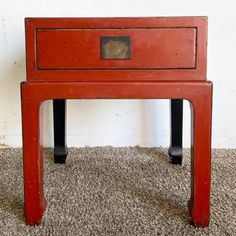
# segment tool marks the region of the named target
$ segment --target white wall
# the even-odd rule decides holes
[[[208,64],[208,79],[214,81],[213,128],[213,147],[224,147],[231,148],[236,147],[236,127],[235,123],[236,105],[236,78],[235,74],[236,62],[236,0],[223,1],[217,0],[200,0],[196,1],[182,0],[175,1],[141,0],[65,0],[0,0],[0,11],[0,141],[1,145],[21,146],[20,82],[25,80],[24,21],[25,16],[55,16],[59,17],[66,16],[80,17],[111,16],[174,16],[197,15],[207,15],[209,19]],[[123,100],[111,101],[103,100],[99,101],[95,100],[89,101],[68,101],[68,120],[67,133],[69,146],[91,146],[102,145],[125,146],[131,145],[152,146],[168,146],[169,138],[169,101],[139,100]],[[50,101],[45,106],[45,145],[52,146],[52,105]],[[184,144],[189,146],[189,108],[185,103],[184,120]]]

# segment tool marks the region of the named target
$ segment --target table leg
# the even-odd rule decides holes
[[[68,154],[68,150],[66,144],[66,100],[62,99],[56,99],[54,100],[53,101],[53,111],[54,131],[54,159],[55,163],[59,163],[62,164],[66,162],[66,158]]]
[[[32,225],[39,224],[46,207],[46,201],[44,197],[43,184],[43,154],[42,139],[43,135],[41,134],[42,120],[42,111],[39,100],[38,102],[31,93],[30,95],[30,90],[26,88],[23,82],[21,86],[22,92],[22,118],[23,140],[23,154],[24,158],[23,162],[24,172],[24,184],[25,212],[26,224]]]
[[[211,91],[208,86],[201,94],[201,96],[196,96],[191,105],[192,121],[192,141],[191,150],[192,154],[191,169],[191,197],[188,204],[189,210],[192,217],[193,222],[195,226],[204,227],[208,226],[209,222],[210,214],[210,193],[211,159],[211,120],[212,104]]]
[[[174,164],[182,164],[182,138],[183,110],[183,100],[181,99],[172,99],[171,102],[171,129],[170,146],[168,152],[171,159],[171,163]]]

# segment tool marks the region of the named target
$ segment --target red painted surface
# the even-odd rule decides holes
[[[146,18],[86,19],[27,19],[26,29],[27,43],[27,82],[23,82],[21,86],[22,98],[23,145],[24,155],[24,183],[26,224],[39,224],[46,206],[46,203],[43,192],[43,171],[42,148],[41,118],[40,105],[43,101],[50,99],[162,99],[186,99],[190,101],[192,105],[192,140],[191,199],[189,202],[189,210],[195,225],[203,227],[209,225],[210,205],[210,175],[211,153],[211,123],[212,101],[212,86],[211,82],[205,81],[206,63],[206,18],[200,17],[188,17],[184,18]],[[177,25],[181,27],[197,27],[197,40],[203,44],[198,45],[196,59],[196,69],[186,69],[181,72],[183,76],[187,73],[192,70],[191,76],[185,82],[177,70],[167,69],[154,72],[163,71],[163,78],[160,73],[156,78],[152,73],[155,70],[132,70],[132,75],[135,75],[130,82],[124,82],[122,75],[128,76],[128,71],[113,70],[110,77],[102,70],[81,70],[78,75],[78,70],[45,70],[41,71],[36,69],[35,46],[35,28],[51,28],[59,27],[71,29],[81,27],[89,28],[110,27],[176,27]],[[38,55],[42,63],[49,63],[47,59],[44,55]],[[193,52],[191,49],[187,58],[192,58]],[[88,71],[94,74],[93,78],[88,76]],[[142,79],[142,75],[146,73],[151,73],[147,76]],[[52,58],[56,55],[61,56],[60,51],[55,53]],[[68,42],[72,42],[74,37],[68,38]],[[47,53],[42,47],[39,52]],[[71,63],[75,63],[74,59],[70,59],[72,60],[67,66]],[[178,63],[174,60],[169,63]],[[48,43],[51,39],[45,39]],[[184,44],[182,48],[188,48]],[[161,41],[162,46],[165,41]],[[63,54],[65,49],[61,49]],[[164,54],[162,59],[166,59]],[[167,80],[167,75],[171,75]],[[176,79],[171,81],[170,78]],[[145,51],[144,47],[141,51]],[[183,60],[183,64],[187,62]],[[83,62],[87,65],[87,61]],[[45,38],[47,34],[42,37]]]
[[[27,70],[28,80],[33,81],[65,81],[86,81],[141,81],[180,80],[185,81],[206,80],[206,55],[207,33],[207,17],[183,17],[155,18],[151,18],[59,18],[30,18],[26,19],[26,39],[27,61]],[[99,59],[100,48],[98,39],[100,35],[106,35],[110,34],[118,35],[123,34],[131,36],[132,44],[132,60],[113,60],[105,61]],[[85,57],[83,62],[80,58]],[[83,43],[83,47],[79,46]]]
[[[37,47],[36,45],[37,65],[37,69],[56,69],[60,70],[65,69],[111,69],[116,68],[147,69],[165,69],[172,68],[176,69],[181,68],[195,68],[196,30],[195,28],[182,28],[174,29],[166,28],[164,29],[124,29],[114,30],[108,29],[104,30],[98,29],[94,30],[88,29],[87,30],[83,29],[69,30],[64,29],[58,30],[51,29],[41,30],[37,30]],[[131,58],[126,60],[102,60],[100,54],[100,36],[123,36],[129,35],[131,42]]]

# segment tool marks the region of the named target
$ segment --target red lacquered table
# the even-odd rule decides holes
[[[191,103],[192,123],[192,132],[191,185],[191,198],[188,204],[189,209],[194,225],[203,227],[209,225],[210,205],[211,127],[212,99],[212,83],[206,80],[207,17],[164,17],[160,18],[26,18],[26,43],[27,81],[21,84],[24,169],[25,214],[27,225],[39,224],[46,207],[43,189],[43,175],[41,103],[50,99],[179,99],[186,99]]]

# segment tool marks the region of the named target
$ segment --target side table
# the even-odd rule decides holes
[[[190,102],[192,121],[191,196],[188,205],[194,225],[204,227],[209,224],[210,208],[211,124],[212,104],[212,83],[206,79],[207,17],[172,17],[146,18],[29,18],[25,19],[26,27],[26,49],[27,81],[21,84],[23,141],[25,211],[26,223],[31,225],[39,224],[46,207],[43,188],[43,167],[42,144],[42,112],[41,103],[50,99],[63,103],[58,105],[63,107],[64,99],[172,99],[172,102],[181,102],[184,98]],[[63,109],[59,113],[64,124]],[[65,147],[62,139],[58,141]],[[59,122],[54,119],[54,126]],[[179,103],[179,110],[183,109]],[[61,152],[66,154],[66,149]]]

